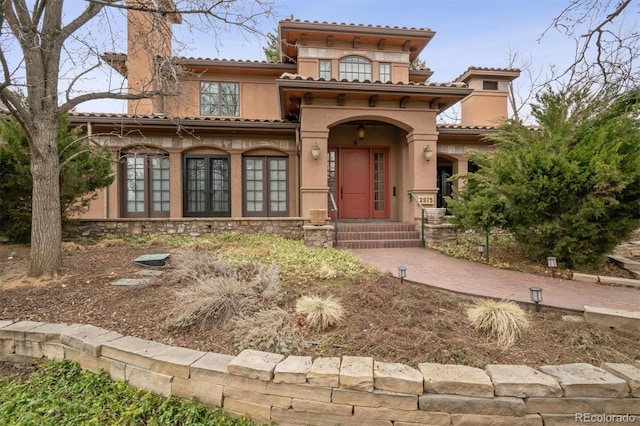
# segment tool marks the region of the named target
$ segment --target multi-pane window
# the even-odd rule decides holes
[[[227,217],[231,215],[230,200],[230,177],[229,158],[225,156],[203,155],[189,155],[184,158],[184,169],[185,173],[184,180],[184,204],[185,208],[184,215],[190,217]]]
[[[123,168],[124,176],[124,193],[126,198],[123,202],[123,217],[169,217],[170,203],[169,195],[170,191],[169,168],[169,157],[161,154],[143,154],[131,153],[124,156]]]
[[[373,167],[374,165],[373,182],[374,187],[373,198],[373,203],[374,211],[385,211],[385,196],[386,192],[385,183],[385,152],[374,152],[374,160]]]
[[[220,116],[239,116],[239,83],[217,82],[201,82],[200,107],[201,111],[201,115]]]
[[[389,63],[380,63],[379,70],[379,80],[384,83],[392,81],[391,80],[391,64]]]
[[[285,157],[244,157],[244,205],[243,212],[245,216],[259,216],[263,217],[282,216],[287,216],[288,212],[288,192],[287,188],[288,180],[287,165],[288,159]]]
[[[336,187],[337,183],[337,155],[338,153],[335,148],[328,151],[327,168],[327,179],[329,190],[329,194],[333,195],[333,201],[337,203],[337,191]],[[328,210],[333,213],[333,204],[331,198],[328,201]]]
[[[319,60],[319,78],[327,80],[330,80],[332,77],[332,64],[331,60]]]
[[[352,56],[341,58],[339,64],[339,79],[351,81],[356,80],[361,81],[372,80],[372,62],[362,57]]]

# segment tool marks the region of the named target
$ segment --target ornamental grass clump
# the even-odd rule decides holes
[[[303,336],[295,320],[294,315],[280,308],[275,307],[257,312],[251,316],[239,316],[234,322],[233,335],[234,345],[235,349],[239,352],[245,349],[251,349],[282,354],[289,354],[293,352],[298,352],[304,349],[304,343]]]
[[[279,278],[279,269],[277,265],[266,266],[252,262],[247,262],[232,266],[228,261],[220,259],[214,254],[200,256],[197,261],[193,260],[184,263],[166,276],[166,281],[178,285],[187,285],[176,292],[176,304],[169,312],[166,324],[172,327],[189,327],[193,325],[203,325],[209,322],[223,323],[241,314],[247,315],[274,306],[282,296]]]
[[[525,329],[529,326],[529,321],[527,313],[519,306],[514,302],[502,300],[498,301],[490,299],[483,299],[473,303],[475,304],[467,309],[467,316],[473,328],[486,334],[492,338],[496,339],[499,346],[505,349],[511,347],[523,333]]]
[[[323,298],[316,295],[307,296],[303,296],[297,300],[296,307],[296,312],[305,316],[307,326],[312,330],[323,331],[337,324],[343,319],[344,311],[339,300],[331,296]]]

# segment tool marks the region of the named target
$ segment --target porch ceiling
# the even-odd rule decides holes
[[[285,75],[276,80],[279,92],[282,117],[298,116],[301,104],[312,105],[315,99],[329,99],[338,106],[343,106],[349,101],[367,101],[370,108],[375,108],[378,103],[386,101],[395,102],[398,108],[407,108],[410,102],[414,104],[419,103],[426,109],[437,109],[439,113],[450,107],[464,98],[473,91],[465,85],[457,83],[442,84],[398,83],[365,82],[329,80],[317,80],[298,76]]]

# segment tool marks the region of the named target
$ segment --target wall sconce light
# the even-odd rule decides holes
[[[539,305],[542,301],[542,289],[538,287],[531,287],[529,288],[530,292],[530,296],[531,300],[535,305],[536,312],[539,311]]]
[[[400,278],[400,282],[403,283],[404,279],[406,276],[407,267],[403,265],[399,265],[401,266],[398,266],[398,277]]]
[[[423,150],[424,157],[427,162],[428,162],[432,159],[433,155],[433,152],[429,145],[427,145]]]
[[[358,139],[363,140],[366,134],[366,132],[365,127],[362,125],[360,125],[357,129],[357,133]]]
[[[311,153],[312,157],[314,160],[318,160],[320,156],[320,149],[318,145],[317,144],[313,144],[315,145],[311,148]]]
[[[557,261],[556,257],[547,257],[548,267],[551,269],[552,273],[552,277],[555,277],[555,271],[557,267]]]

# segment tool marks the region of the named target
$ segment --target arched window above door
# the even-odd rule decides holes
[[[357,80],[359,81],[372,80],[372,62],[360,56],[348,56],[339,60],[339,80],[346,80],[350,81]]]

